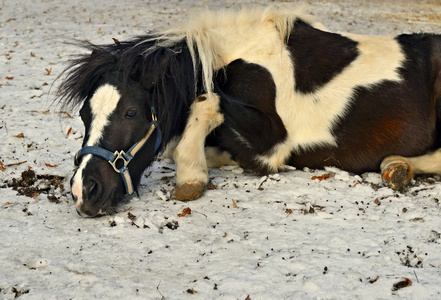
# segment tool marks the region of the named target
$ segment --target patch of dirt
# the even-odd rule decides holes
[[[434,184],[441,182],[441,176],[437,175],[429,174],[422,174],[424,175],[419,175],[415,176],[414,181],[415,179],[415,185],[420,185],[424,183],[431,185]]]
[[[415,250],[410,246],[406,246],[407,249],[400,251],[402,252],[397,252],[397,255],[399,255],[400,260],[403,265],[412,268],[422,268],[423,266],[423,259],[415,253]]]
[[[6,186],[2,186],[3,188],[8,187],[18,192],[19,195],[23,195],[28,197],[35,198],[42,194],[46,194],[49,201],[56,203],[60,203],[60,196],[66,196],[67,192],[64,183],[65,177],[60,176],[56,175],[49,175],[45,174],[41,175],[37,174],[31,169],[23,171],[20,178],[14,178],[6,182]]]

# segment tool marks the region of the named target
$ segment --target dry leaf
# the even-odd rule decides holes
[[[112,38],[114,42],[117,46],[120,46],[120,41],[118,39],[114,38]]]
[[[11,76],[6,76],[6,79],[8,80],[12,80],[15,78]]]
[[[191,289],[187,289],[186,293],[187,292],[189,294],[195,294],[198,292],[192,288]]]
[[[182,213],[178,214],[178,217],[183,217],[187,215],[190,215],[191,214],[191,210],[188,206],[187,208],[184,208]]]
[[[292,214],[293,213],[292,209],[287,209],[284,211],[288,214]]]
[[[324,174],[320,176],[314,176],[310,179],[314,180],[318,179],[320,181],[325,180],[331,177],[330,176],[329,174]]]
[[[6,167],[5,167],[3,162],[0,161],[0,169],[1,171],[5,171],[6,169]]]
[[[17,166],[25,163],[28,161],[23,161],[21,162],[13,163],[4,165],[4,167]],[[29,168],[30,170],[30,167]]]
[[[34,193],[32,198],[35,200],[38,198],[38,193],[36,192]]]
[[[71,126],[67,132],[67,136],[69,136],[72,130],[72,128]]]
[[[47,110],[42,112],[44,114],[48,114],[50,111],[51,110]]]
[[[22,133],[19,134],[14,136],[14,137],[19,138],[24,138],[24,134]]]
[[[233,208],[237,208],[237,205],[235,200],[233,198],[232,200]]]
[[[73,115],[72,117],[68,112],[64,111],[61,111],[58,113],[68,115],[66,116],[70,118],[73,119]]]
[[[53,165],[46,163],[45,164],[46,166],[52,168],[58,167],[58,165]]]
[[[49,69],[45,68],[45,69],[47,73],[46,75],[50,75],[52,71],[52,68]]]

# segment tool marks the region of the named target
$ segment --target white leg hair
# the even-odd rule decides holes
[[[436,150],[436,151],[415,157],[389,156],[383,160],[380,167],[383,179],[388,182],[390,187],[395,189],[399,189],[408,183],[412,180],[415,174],[437,174],[441,175],[441,149]]]
[[[221,149],[217,147],[206,147],[205,150],[205,155],[208,168],[218,168],[227,165],[238,165],[238,163],[232,159],[232,157],[230,153]]]
[[[208,146],[204,148],[207,167],[210,168],[217,168],[228,165],[232,166],[239,165],[232,157],[230,153],[217,147]],[[174,152],[179,143],[181,138],[175,138],[170,141],[167,145],[164,151],[161,155],[163,159],[169,159],[173,160]]]
[[[223,115],[219,111],[219,97],[215,94],[206,94],[198,97],[191,106],[189,118],[185,129],[181,139],[174,152],[174,159],[177,165],[176,186],[174,196],[176,200],[192,200],[201,196],[205,190],[206,185],[209,180],[207,163],[204,151],[205,139],[207,135],[224,121]]]
[[[206,146],[204,149],[207,167],[210,168],[218,168],[224,166],[235,166],[239,164],[233,159],[231,154],[227,151],[220,149],[222,148],[210,146]],[[170,141],[167,145],[164,151],[161,155],[163,159],[169,159],[173,160],[174,152],[180,141],[180,136],[179,138],[175,138]]]
[[[162,158],[167,159],[173,159],[174,152],[176,148],[180,141],[180,137],[175,137],[166,145],[165,150],[161,153]]]

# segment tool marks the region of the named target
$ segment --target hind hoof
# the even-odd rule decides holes
[[[188,201],[196,199],[202,196],[205,190],[206,184],[201,182],[197,182],[193,183],[185,183],[179,186],[176,186],[175,190],[173,195],[174,199],[181,201]]]
[[[395,190],[400,190],[409,183],[411,179],[409,167],[406,163],[402,162],[397,162],[395,163],[391,163],[385,167],[382,173],[382,177],[385,182],[388,183],[389,187]]]

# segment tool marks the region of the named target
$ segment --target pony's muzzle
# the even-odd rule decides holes
[[[79,192],[74,192],[74,188],[72,194],[75,201],[76,199],[76,209],[79,215],[86,217],[95,217],[102,213],[103,209],[102,193],[103,191],[102,184],[98,183],[100,182],[90,177],[88,178],[84,178],[82,183],[82,187],[80,191],[80,195],[76,194]]]

